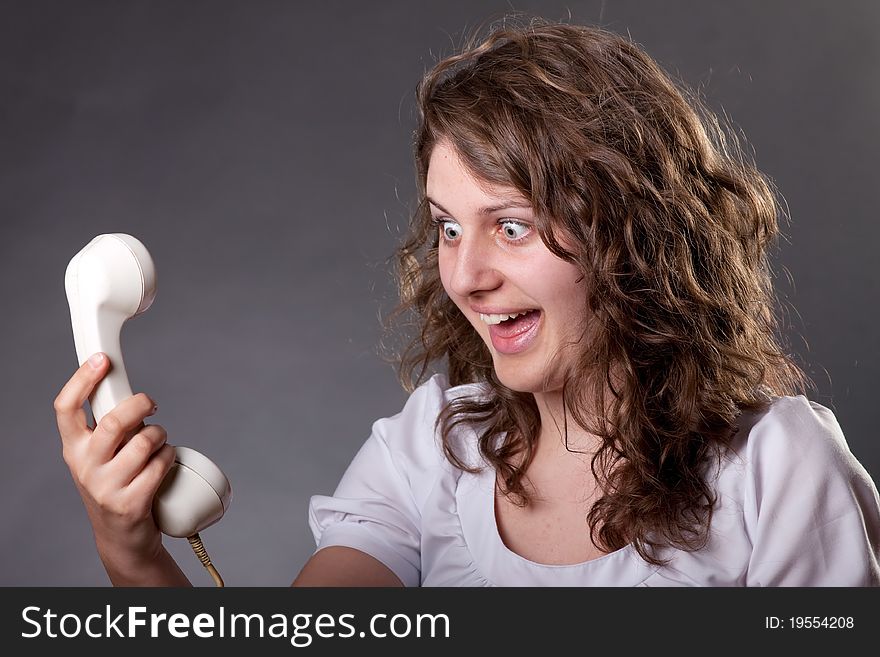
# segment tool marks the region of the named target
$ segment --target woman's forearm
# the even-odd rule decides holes
[[[113,585],[123,587],[192,587],[191,583],[165,547],[161,545],[155,556],[150,559],[138,561],[125,560],[116,558],[111,554],[107,554],[99,549],[105,569]]]

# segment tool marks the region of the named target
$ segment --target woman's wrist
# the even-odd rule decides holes
[[[98,551],[105,569],[113,585],[123,587],[168,587],[193,586],[170,554],[160,542],[155,550],[146,554],[129,553],[97,544]]]

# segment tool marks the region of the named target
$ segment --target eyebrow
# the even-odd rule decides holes
[[[476,211],[480,215],[489,215],[502,210],[518,208],[532,209],[531,203],[524,201],[509,201],[494,205],[481,207]],[[431,204],[435,206],[444,213],[451,216],[452,214],[436,201],[430,198],[430,196],[426,196],[426,200]]]

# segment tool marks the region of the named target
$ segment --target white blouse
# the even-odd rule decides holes
[[[509,550],[500,539],[495,517],[495,471],[487,465],[478,475],[455,469],[444,457],[434,423],[443,404],[461,395],[484,395],[488,388],[475,383],[449,388],[445,376],[437,374],[416,389],[399,414],[374,422],[371,434],[346,471],[333,496],[314,495],[309,502],[309,523],[318,547],[347,546],[361,550],[385,564],[406,586],[880,586],[880,497],[871,477],[850,451],[832,411],[801,396],[776,398],[766,412],[758,416],[742,415],[732,455],[723,461],[714,484],[718,498],[712,520],[709,544],[702,550],[689,552],[667,547],[657,553],[670,564],[659,568],[641,559],[632,545],[587,562],[570,565],[549,565],[533,562]],[[476,430],[460,424],[453,435],[466,462],[486,464],[478,454]]]

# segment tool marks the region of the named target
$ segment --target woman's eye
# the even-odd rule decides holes
[[[441,220],[439,223],[444,239],[448,241],[453,241],[459,237],[462,232],[461,226],[456,222],[449,220]]]
[[[501,222],[502,229],[505,236],[509,241],[518,241],[524,238],[529,232],[529,227],[522,223],[510,220]]]
[[[507,219],[499,222],[503,235],[507,242],[514,243],[525,240],[531,231],[529,225],[513,220]],[[444,242],[449,243],[455,242],[461,237],[463,230],[460,224],[450,219],[432,218],[432,223],[439,228],[441,236]]]

